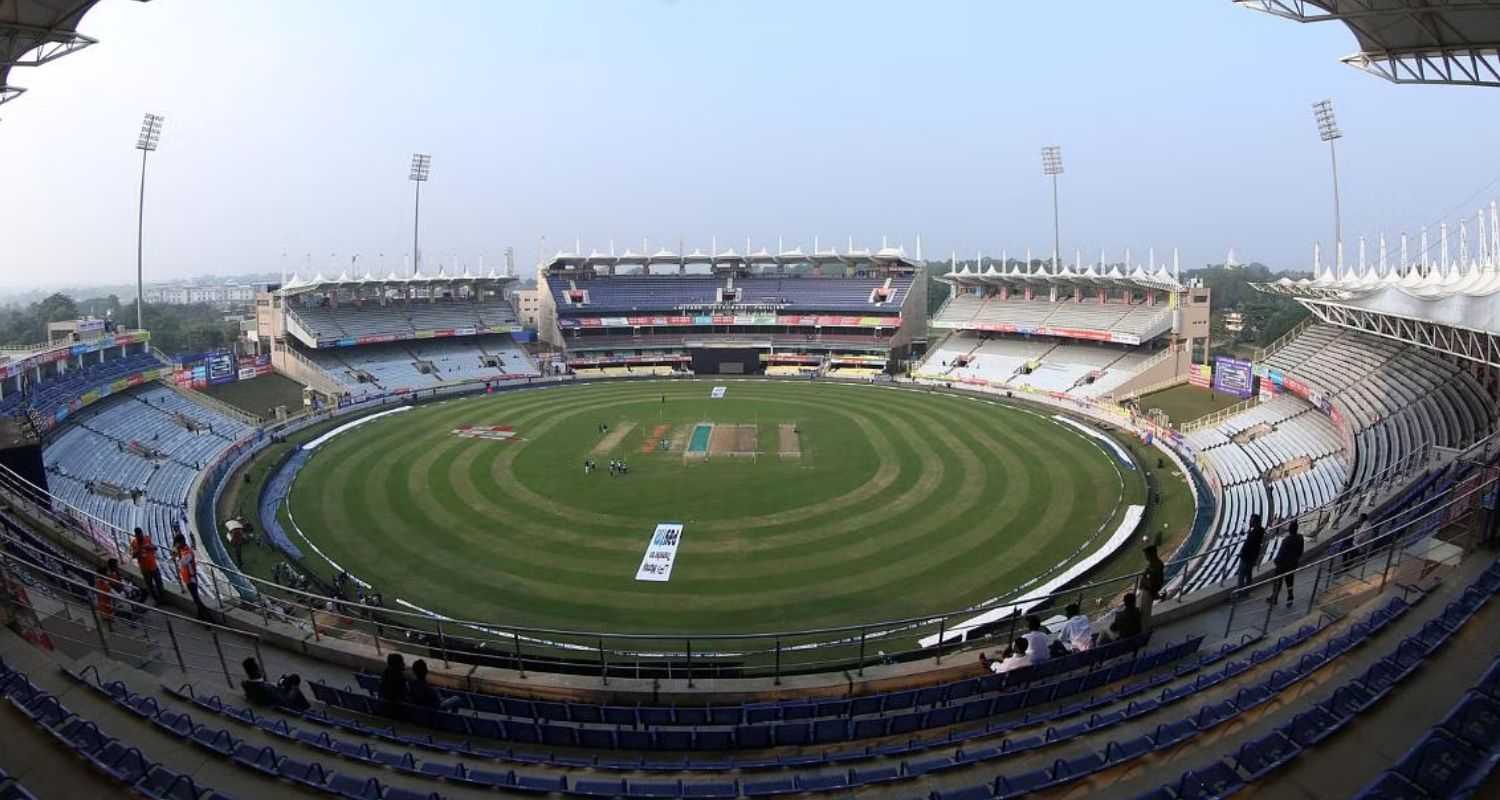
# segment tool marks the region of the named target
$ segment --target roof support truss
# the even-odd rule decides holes
[[[1500,334],[1457,327],[1305,298],[1298,298],[1299,302],[1322,322],[1353,329],[1500,368]]]
[[[0,66],[39,66],[97,43],[97,40],[74,31],[36,27],[14,23],[0,23]]]
[[[1442,49],[1404,52],[1362,53],[1344,57],[1342,63],[1397,84],[1440,84],[1500,87],[1500,50],[1459,47]]]
[[[1360,52],[1343,58],[1342,63],[1397,84],[1437,84],[1500,87],[1500,41],[1496,41],[1494,19],[1500,12],[1500,0],[1233,0],[1237,5],[1302,23],[1337,21],[1347,26],[1359,42]]]
[[[0,106],[17,98],[27,90],[23,87],[14,86],[0,83]]]

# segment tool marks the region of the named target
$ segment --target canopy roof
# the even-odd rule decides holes
[[[1341,60],[1345,63],[1397,83],[1439,83],[1469,85],[1500,86],[1500,0],[1233,0],[1240,5],[1300,22],[1339,21],[1353,33],[1360,51]]]
[[[1151,271],[1139,264],[1132,267],[1116,264],[1103,268],[1099,265],[1090,265],[1082,270],[1070,265],[1054,270],[1045,267],[1029,270],[1012,261],[1007,269],[991,264],[981,271],[967,264],[961,269],[937,276],[938,280],[957,286],[1014,286],[1060,284],[1105,288],[1125,287],[1171,291],[1179,291],[1186,288],[1174,273],[1163,264]]]
[[[648,254],[627,249],[619,255],[597,251],[587,254],[559,251],[547,263],[545,268],[549,273],[577,269],[611,268],[618,266],[708,266],[712,268],[746,268],[755,266],[834,265],[863,269],[916,269],[919,263],[907,257],[904,249],[886,247],[875,251],[850,248],[842,252],[833,249],[805,252],[799,247],[774,253],[763,247],[757,250],[741,253],[732,248],[711,252],[695,249],[687,254],[661,249]]]
[[[430,275],[419,272],[408,276],[402,276],[392,272],[384,277],[378,277],[368,272],[362,276],[352,276],[345,272],[333,278],[325,277],[321,272],[306,280],[294,274],[276,293],[286,296],[347,288],[378,286],[449,286],[463,283],[505,285],[518,280],[513,276],[503,275],[492,270],[487,274],[475,274],[466,269],[463,273],[455,275],[440,274]]]
[[[77,32],[79,21],[99,0],[0,0],[0,104],[13,99],[25,91],[22,87],[9,85],[9,76],[12,66],[38,66],[93,44],[97,41]]]

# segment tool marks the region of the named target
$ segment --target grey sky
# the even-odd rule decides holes
[[[434,155],[423,199],[424,261],[498,264],[507,244],[528,268],[544,235],[553,249],[580,236],[588,247],[660,245],[757,242],[879,244],[882,234],[910,249],[921,232],[926,256],[1051,248],[1050,196],[1038,163],[1042,144],[1063,145],[1063,249],[1083,248],[1084,258],[1182,247],[1185,267],[1221,260],[1226,249],[1280,267],[1306,267],[1314,238],[1331,239],[1327,149],[1317,141],[1309,104],[1333,96],[1346,137],[1341,143],[1346,239],[1463,216],[1496,195],[1500,167],[1491,133],[1500,121],[1500,94],[1491,90],[1392,86],[1337,63],[1355,45],[1341,25],[1298,25],[1246,11],[1225,0],[916,3],[643,1],[453,2],[157,0],[147,5],[105,0],[82,27],[101,44],[42,68],[14,70],[11,80],[31,90],[0,112],[0,142],[8,156],[0,178],[0,285],[21,286],[127,282],[133,278],[138,154],[132,146],[144,110],[167,116],[161,150],[151,158],[146,243],[148,279],[282,268],[336,269],[358,253],[361,267],[398,266],[410,247],[411,193],[405,172],[414,149]]]

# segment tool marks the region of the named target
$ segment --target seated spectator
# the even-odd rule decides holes
[[[990,668],[994,674],[1002,674],[1034,664],[1028,651],[1029,645],[1027,640],[1023,637],[1015,640],[1010,650],[1010,654],[1002,661],[992,661]]]
[[[281,695],[281,701],[280,705],[291,710],[299,712],[310,710],[311,705],[301,690],[301,680],[299,675],[294,673],[283,676],[277,684]]]
[[[1075,603],[1067,606],[1066,610],[1067,620],[1064,624],[1058,638],[1071,652],[1084,652],[1090,649],[1093,643],[1092,624],[1088,617],[1082,614],[1079,604]]]
[[[412,664],[412,672],[414,677],[409,686],[409,701],[412,705],[443,710],[450,710],[461,703],[461,698],[456,696],[440,697],[437,691],[427,682],[428,668],[425,660],[419,659]]]
[[[1136,605],[1136,597],[1134,591],[1123,595],[1123,606],[1116,612],[1109,629],[1119,639],[1125,639],[1139,635],[1142,631],[1142,622],[1140,613]]]
[[[408,700],[407,684],[405,676],[405,666],[403,657],[397,653],[390,653],[387,658],[387,664],[380,681],[379,694],[381,705],[381,714],[390,718],[405,719]]]
[[[274,707],[281,705],[281,696],[277,689],[264,680],[264,676],[258,663],[254,657],[248,657],[241,663],[246,677],[242,680],[242,688],[248,702],[255,706]]]
[[[1036,615],[1029,615],[1026,621],[1028,630],[1022,637],[1027,643],[1032,663],[1042,663],[1050,658],[1050,648],[1052,641],[1052,635],[1043,627],[1040,617]]]

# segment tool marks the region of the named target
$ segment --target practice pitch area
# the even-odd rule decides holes
[[[1008,592],[1074,559],[1083,543],[1100,544],[1144,490],[1140,473],[1105,453],[1098,443],[1036,411],[942,394],[833,383],[731,381],[721,400],[712,398],[710,381],[649,381],[529,390],[436,403],[350,430],[321,445],[296,480],[288,506],[297,527],[324,555],[385,594],[452,617],[584,630],[738,632],[840,625],[960,608]],[[683,525],[670,581],[638,581],[637,569],[658,524]],[[456,430],[506,430],[509,438],[458,436]]]

